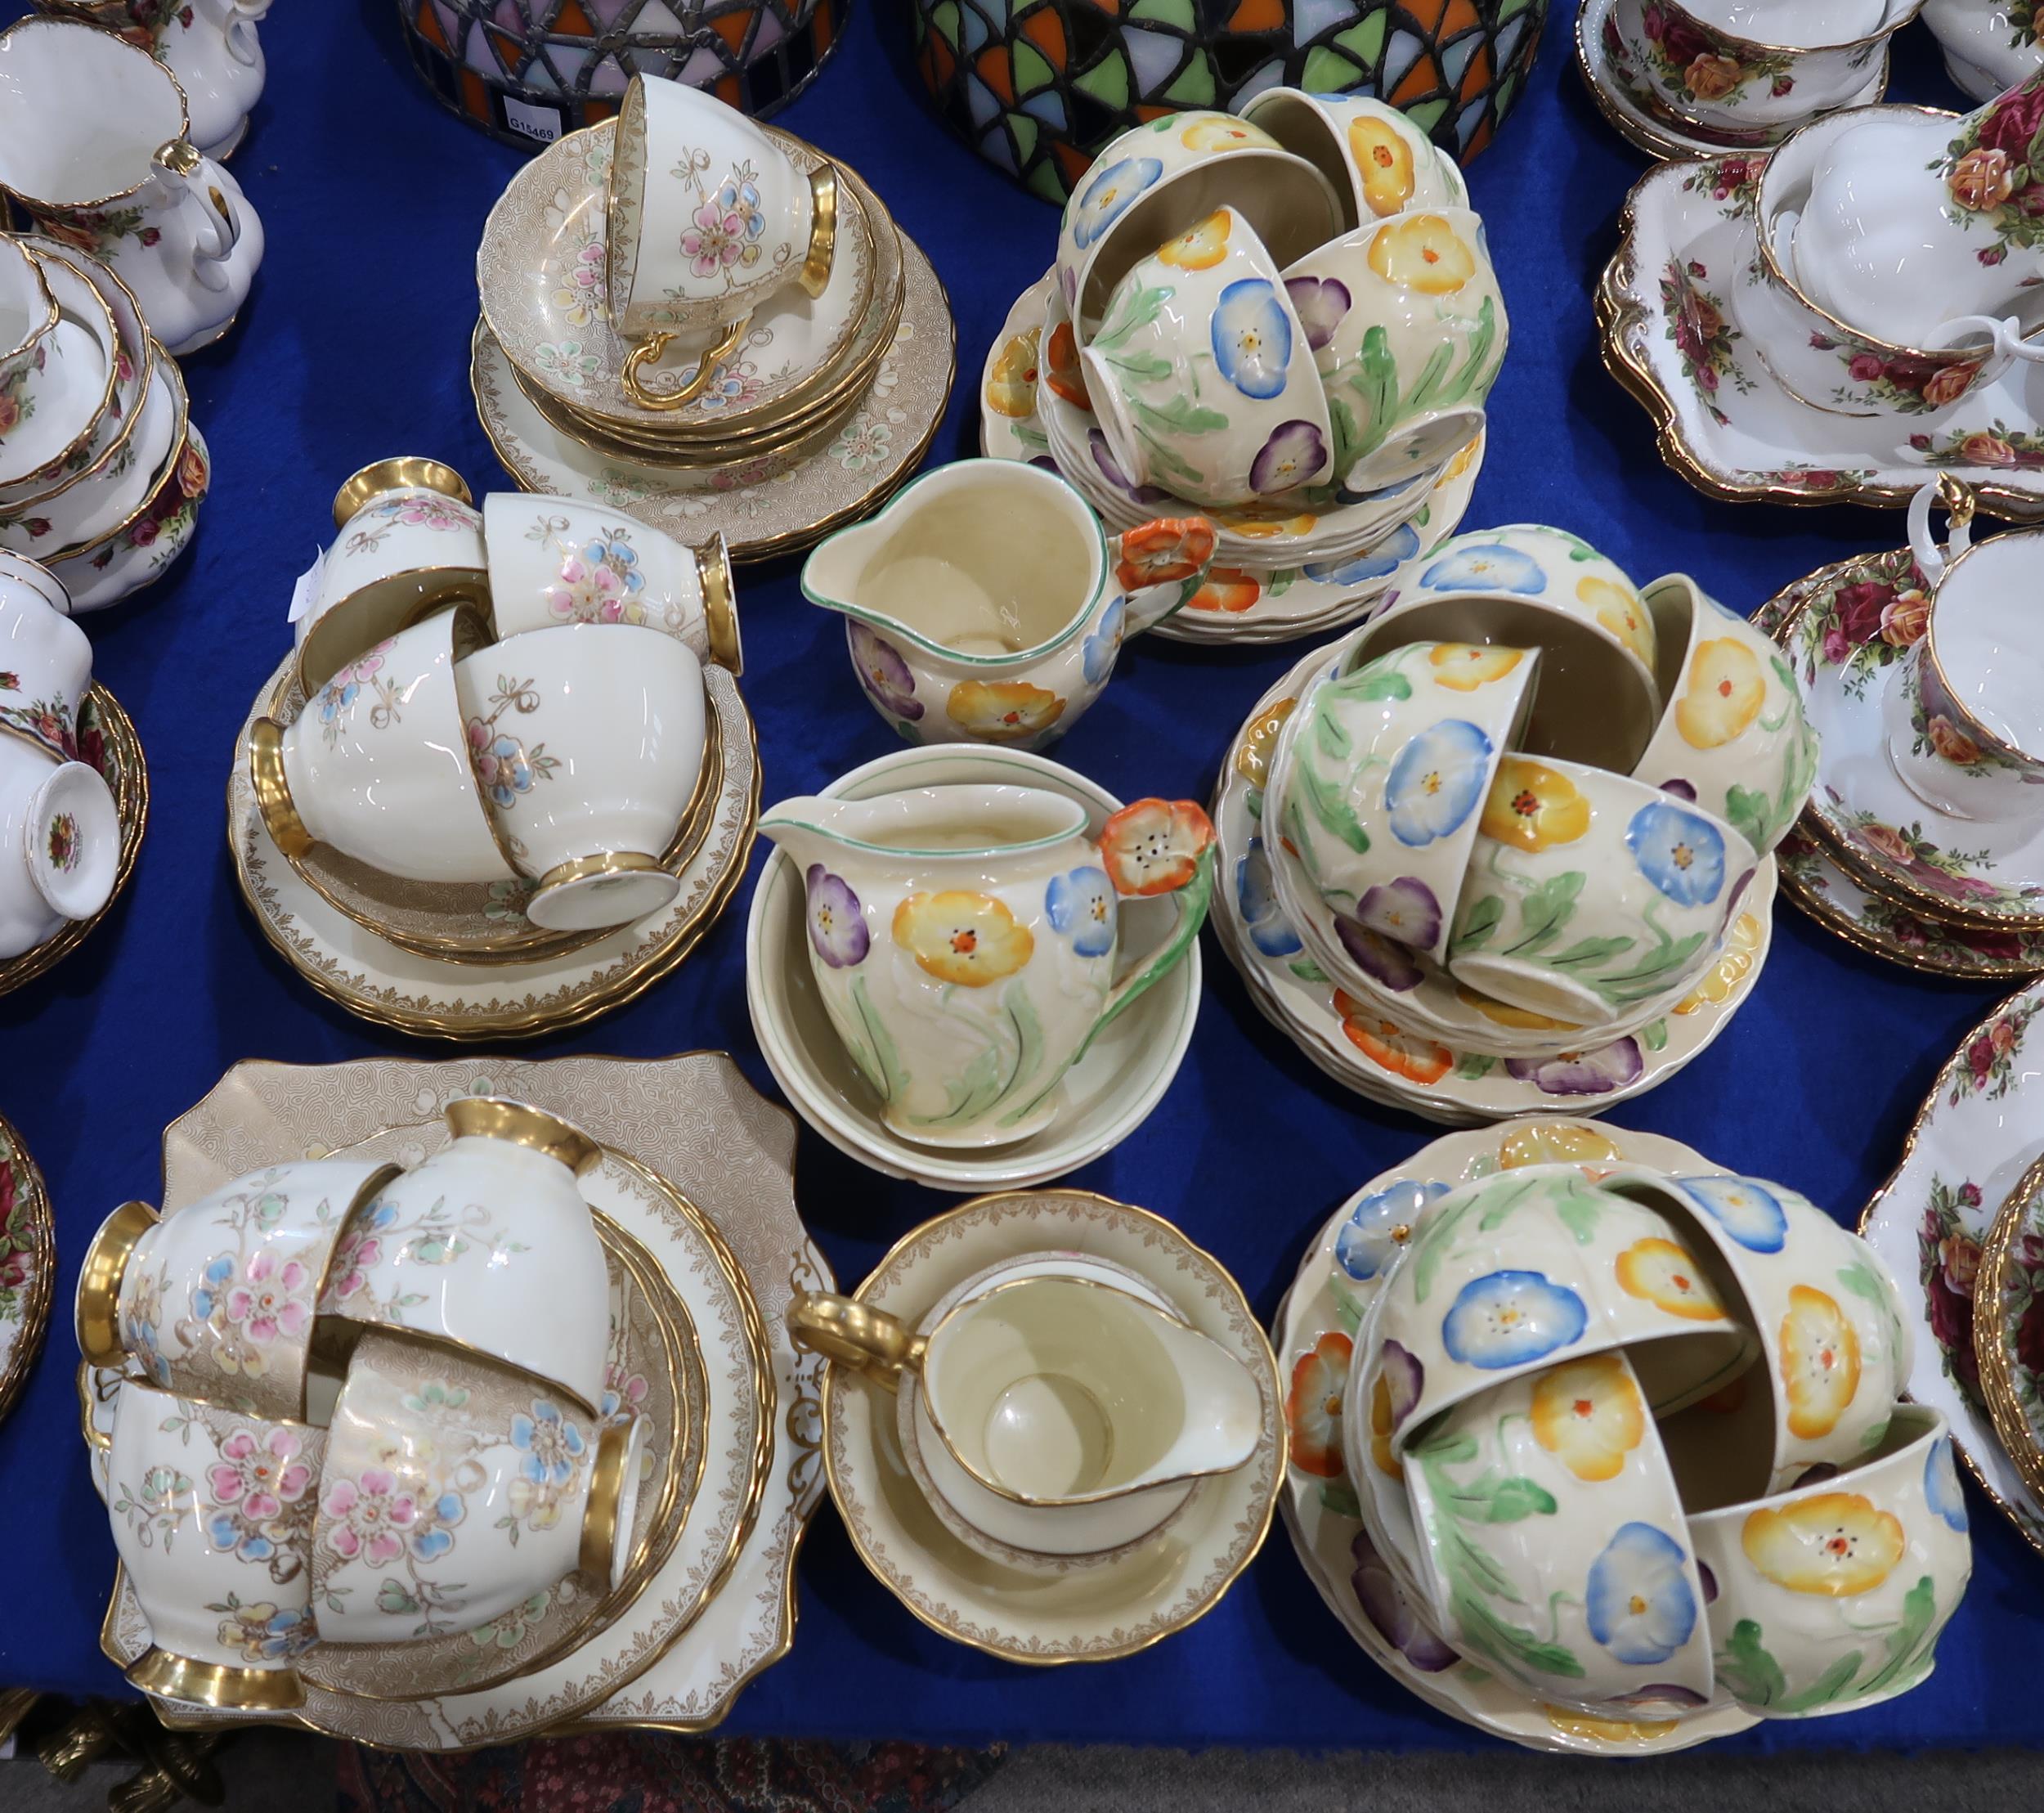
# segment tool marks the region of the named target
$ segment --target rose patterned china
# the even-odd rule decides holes
[[[31,558],[0,548],[0,586],[6,589],[0,595],[12,598],[23,590],[38,595],[59,615],[69,616],[71,605],[68,593],[46,566]]]
[[[994,1560],[955,1536],[920,1491],[903,1491],[896,1400],[881,1384],[838,1366],[827,1369],[823,1393],[824,1456],[830,1489],[862,1559],[915,1616],[939,1632],[993,1656],[1041,1665],[1112,1659],[1148,1647],[1194,1622],[1218,1601],[1260,1546],[1284,1473],[1280,1391],[1268,1349],[1232,1278],[1170,1225],[1141,1210],[1083,1192],[1053,1190],[987,1196],[951,1211],[903,1237],[854,1295],[858,1307],[917,1326],[944,1298],[989,1268],[1029,1254],[1056,1251],[1068,1263],[1101,1262],[1135,1272],[1187,1326],[1254,1378],[1259,1407],[1255,1447],[1247,1464],[1200,1481],[1182,1510],[1122,1557],[1100,1564],[1020,1568]]]
[[[104,258],[137,297],[151,330],[174,357],[217,340],[231,326],[263,254],[262,226],[231,176],[191,146],[186,101],[174,77],[154,56],[117,37],[68,20],[30,17],[0,33],[0,92],[8,95],[20,128],[0,153],[0,183],[20,201],[43,231]]]
[[[7,1416],[26,1380],[46,1335],[54,1289],[56,1253],[50,1202],[42,1175],[14,1126],[0,1115],[0,1188],[8,1209],[0,1221],[0,1268],[10,1281],[0,1289],[0,1420]]]
[[[1056,258],[1057,285],[1083,349],[1090,341],[1110,296],[1131,270],[1163,245],[1226,205],[1281,267],[1342,231],[1347,209],[1327,175],[1312,162],[1281,149],[1268,132],[1229,114],[1195,110],[1165,114],[1123,133],[1098,152],[1085,182],[1075,188],[1063,213]]]
[[[1294,1547],[1320,1596],[1345,1630],[1382,1669],[1426,1703],[1471,1725],[1533,1749],[1593,1756],[1666,1753],[1748,1728],[1755,1717],[1723,1696],[1679,1721],[1644,1706],[1592,1717],[1559,1706],[1546,1693],[1528,1694],[1495,1668],[1464,1657],[1441,1637],[1418,1583],[1403,1578],[1401,1557],[1379,1550],[1361,1524],[1359,1493],[1384,1479],[1373,1442],[1360,1454],[1346,1448],[1341,1434],[1349,1360],[1361,1319],[1376,1297],[1400,1227],[1409,1228],[1420,1206],[1453,1187],[1531,1164],[1565,1158],[1595,1169],[1620,1160],[1670,1170],[1709,1169],[1703,1156],[1659,1136],[1580,1120],[1528,1118],[1437,1138],[1396,1169],[1371,1179],[1335,1210],[1308,1245],[1273,1327],[1273,1342],[1287,1380],[1291,1461],[1280,1502]]]
[[[1468,191],[1458,167],[1398,110],[1370,96],[1312,92],[1281,87],[1264,89],[1241,106],[1241,122],[1269,135],[1281,148],[1315,164],[1344,203],[1342,231],[1352,232],[1357,227],[1413,209],[1467,208]]]
[[[120,815],[112,789],[96,768],[83,761],[61,759],[40,743],[0,726],[0,846],[12,858],[0,872],[0,960],[19,958],[54,937],[67,923],[91,921],[107,906],[119,884],[122,838]]]
[[[192,139],[205,155],[224,162],[246,136],[249,114],[264,89],[266,64],[256,27],[269,10],[271,0],[192,0],[189,5],[164,10],[155,25],[155,53],[176,76],[188,100]]]
[[[211,488],[212,467],[209,450],[196,424],[187,422],[154,477],[150,489],[130,514],[94,542],[74,551],[56,552],[48,556],[52,571],[65,584],[77,613],[106,608],[152,582],[183,554],[196,531],[198,509]],[[150,395],[168,389],[182,415],[186,401],[174,361],[157,348]]]
[[[565,498],[533,498],[520,493],[495,493],[485,498],[482,514],[493,619],[500,637],[572,623],[616,623],[655,628],[681,641],[703,662],[717,662],[736,676],[743,672],[742,650],[728,551],[719,534],[688,547],[658,530],[621,522],[614,514]]]
[[[1315,675],[1325,671],[1331,652],[1322,649],[1304,658],[1258,701],[1230,747],[1213,801],[1220,856],[1215,922],[1223,948],[1248,983],[1253,1002],[1322,1070],[1357,1093],[1431,1119],[1466,1124],[1566,1104],[1575,1113],[1594,1112],[1656,1085],[1707,1047],[1752,989],[1771,943],[1774,864],[1764,860],[1724,937],[1719,957],[1692,989],[1629,1032],[1585,1034],[1423,979],[1394,1007],[1341,990],[1307,952],[1276,896],[1264,822],[1271,749]],[[1435,1014],[1458,1016],[1461,1032],[1432,1030]],[[1418,966],[1405,963],[1386,972],[1410,983]],[[1423,999],[1430,1012],[1423,1021],[1414,1011]]]
[[[802,568],[802,590],[813,604],[844,615],[852,662],[867,698],[908,741],[933,743],[972,740],[1039,747],[1062,735],[1106,687],[1124,640],[1163,622],[1198,591],[1210,563],[1214,536],[1204,518],[1155,519],[1108,540],[1078,493],[1055,473],[982,458],[950,464],[913,480],[868,523],[835,532],[809,554]]]
[[[2033,0],[1925,0],[1921,17],[1943,49],[1944,66],[1953,83],[1977,101],[1987,102],[2035,73],[2044,62],[2044,47],[2038,43]]]
[[[68,619],[69,599],[48,570],[21,556],[9,556],[0,569],[0,728],[36,743],[61,759],[75,753],[78,717],[92,680],[92,646],[83,631]]]
[[[783,850],[769,854],[749,911],[746,960],[747,1003],[756,1040],[778,1083],[806,1122],[834,1145],[874,1169],[936,1188],[965,1191],[1042,1183],[1108,1151],[1145,1118],[1168,1088],[1190,1043],[1200,999],[1202,960],[1196,939],[1181,961],[1097,1034],[1061,1079],[1065,1105],[1053,1123],[1032,1136],[988,1148],[935,1150],[895,1133],[831,1020],[814,966],[810,899],[803,867]],[[897,751],[838,779],[826,797],[867,800],[899,791],[988,784],[1026,787],[1077,801],[1096,837],[1123,804],[1076,772],[1020,750],[954,745]],[[1173,937],[1190,909],[1182,892],[1118,904],[1115,933],[1129,962],[1139,962]]]
[[[2044,1266],[2044,1238],[2040,1238],[2038,1205],[2044,1183],[2044,1165],[2033,1165],[1996,1213],[1980,1251],[1975,1288],[1973,1347],[1979,1389],[2004,1453],[2033,1494],[2044,1490],[2044,1440],[2039,1438],[2044,1415],[2039,1409],[2029,1325],[2033,1319],[2039,1269]]]
[[[114,400],[115,332],[109,309],[91,285],[68,285],[61,304],[41,258],[14,237],[0,234],[0,343],[8,349],[0,358],[0,476],[11,491],[20,491],[48,465],[61,466],[88,449],[96,425]]]

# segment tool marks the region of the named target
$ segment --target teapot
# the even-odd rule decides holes
[[[1124,639],[1160,622],[1188,603],[1203,583],[1216,545],[1215,529],[1203,517],[1150,520],[1109,539],[1078,492],[1056,473],[1002,460],[961,460],[917,478],[872,519],[828,536],[805,562],[800,583],[810,602],[845,616],[849,654],[867,698],[907,741],[930,743],[975,740],[1038,749],[1065,734],[1105,688]]]
[[[810,966],[830,1021],[899,1137],[937,1148],[990,1147],[1024,1140],[1051,1125],[1063,1106],[1062,1079],[1096,1034],[1184,958],[1205,915],[1214,879],[1214,830],[1192,802],[1143,799],[1116,812],[1096,830],[1078,801],[1040,788],[1007,783],[920,788],[864,800],[800,797],[782,801],[762,816],[758,829],[783,848],[805,877]],[[1183,891],[1172,932],[1124,976],[1115,975],[1123,903]]]

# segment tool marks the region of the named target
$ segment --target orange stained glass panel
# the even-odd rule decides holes
[[[1006,106],[1013,106],[1015,96],[1010,55],[1005,44],[994,44],[984,50],[975,61],[975,72]]]
[[[1434,58],[1429,55],[1419,57],[1387,98],[1393,106],[1402,106],[1426,98],[1437,92],[1442,86],[1441,74]]]
[[[1490,87],[1492,79],[1491,49],[1487,43],[1478,47],[1469,61],[1459,90],[1460,98],[1466,101],[1481,94]]]
[[[1240,0],[1240,3],[1229,20],[1226,29],[1235,32],[1260,32],[1283,28],[1287,24],[1285,0]]]
[[[597,29],[577,0],[564,0],[549,30],[563,35],[594,37],[598,35]]]
[[[421,36],[443,52],[451,52],[430,1],[422,0],[416,15],[416,26]]]
[[[1053,68],[1061,71],[1065,68],[1069,50],[1065,29],[1061,18],[1052,6],[1046,4],[1029,15],[1020,24],[1020,32],[1042,51]]]
[[[735,56],[742,54],[748,29],[754,16],[742,9],[735,9],[719,16],[710,21],[711,28],[726,43]]]

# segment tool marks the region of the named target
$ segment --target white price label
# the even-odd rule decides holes
[[[324,566],[324,551],[316,551],[312,565],[299,577],[295,585],[287,620],[288,623],[296,625],[311,611],[318,596]]]
[[[507,125],[513,131],[544,143],[552,143],[561,137],[562,118],[557,109],[523,102],[507,95],[502,96]]]

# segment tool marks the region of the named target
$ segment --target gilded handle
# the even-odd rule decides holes
[[[798,1291],[787,1314],[789,1338],[798,1349],[814,1352],[894,1389],[904,1371],[915,1371],[921,1366],[926,1343],[896,1317],[839,1294]]]
[[[216,164],[197,151],[187,139],[168,141],[155,153],[151,162],[175,184],[181,200],[188,199],[196,210],[200,223],[195,241],[193,269],[201,285],[218,292],[227,287],[227,275],[217,268],[231,256],[240,240],[240,226],[222,186],[229,181]]]
[[[750,312],[730,326],[721,342],[702,355],[694,375],[673,392],[653,392],[645,387],[639,375],[642,367],[660,358],[675,336],[671,331],[657,330],[634,348],[625,361],[620,379],[630,399],[639,406],[655,411],[669,412],[684,407],[706,388],[721,365],[736,349],[750,329]]]

